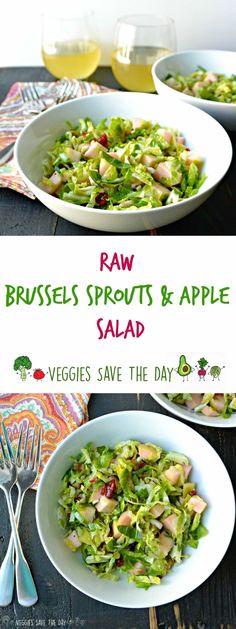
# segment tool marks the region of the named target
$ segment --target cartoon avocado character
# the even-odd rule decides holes
[[[189,363],[187,363],[186,357],[185,355],[181,355],[179,359],[179,364],[177,369],[177,373],[184,379],[187,378],[187,381],[190,373],[194,370]]]

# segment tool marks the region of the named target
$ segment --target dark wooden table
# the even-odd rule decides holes
[[[5,189],[0,189],[0,235],[99,235],[103,233],[75,225],[57,216],[46,208],[37,200],[32,200],[11,190]],[[230,169],[223,181],[209,200],[193,213],[176,223],[158,229],[158,235],[236,235],[236,159],[234,159]],[[52,76],[42,67],[0,68],[0,102],[3,100],[12,84],[17,81],[52,80]],[[113,76],[110,68],[99,68],[91,78],[98,83],[115,88],[119,88]],[[236,146],[236,133],[232,133],[231,138],[234,146]]]
[[[34,509],[35,495],[32,490],[26,493],[20,529],[24,551],[32,569],[39,593],[39,603],[32,608],[26,609],[19,606],[16,599],[12,605],[4,609],[0,609],[0,627],[56,627],[94,629],[157,629],[236,629],[236,537],[235,534],[226,555],[217,569],[205,583],[187,596],[172,604],[161,606],[156,609],[157,623],[151,626],[148,609],[132,610],[112,607],[92,600],[69,585],[57,572],[48,559],[41,545],[36,528]],[[98,394],[92,396],[89,405],[90,419],[105,413],[128,409],[156,411],[164,412],[149,395],[121,394],[112,395]],[[236,485],[236,457],[235,432],[231,429],[214,429],[201,426],[193,426],[197,431],[208,440],[224,461],[235,487]],[[0,498],[0,554],[1,560],[6,550],[10,531],[5,501],[1,491]],[[219,495],[223,489],[219,487]]]

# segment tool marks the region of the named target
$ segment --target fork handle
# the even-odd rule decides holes
[[[16,582],[18,601],[21,606],[28,607],[34,605],[38,599],[38,595],[31,572],[28,564],[24,556],[18,532],[13,509],[12,501],[10,496],[8,492],[5,492],[9,514],[11,525],[13,537],[16,556],[16,562],[15,566],[16,576]]]
[[[14,540],[12,532],[11,535],[8,547],[7,552],[1,566],[0,571],[0,607],[4,607],[9,605],[12,601],[14,588],[14,575],[15,571],[14,560]],[[17,503],[15,513],[15,519],[17,527],[19,523],[24,493],[19,488]]]
[[[6,163],[13,155],[15,141],[0,151],[0,166]]]

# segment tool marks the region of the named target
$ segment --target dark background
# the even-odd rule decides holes
[[[0,189],[0,235],[100,235],[105,232],[100,232],[75,225],[59,217],[46,208],[37,200],[30,199],[23,195],[8,189]],[[162,235],[236,235],[236,160],[234,156],[233,162],[223,181],[211,197],[197,210],[183,219],[170,225],[158,229],[157,234]],[[21,81],[50,81],[54,78],[42,67],[28,67],[22,68],[0,68],[0,102],[4,99],[9,89],[14,82]],[[110,68],[99,68],[90,79],[111,88],[120,88],[113,76]],[[236,131],[230,135],[234,147],[236,144]],[[142,233],[148,235],[148,231]]]
[[[0,609],[0,627],[30,626],[35,627],[76,627],[89,629],[236,629],[236,538],[235,534],[225,557],[212,576],[195,591],[176,602],[156,608],[157,624],[150,624],[149,609],[132,610],[112,607],[91,599],[68,584],[52,566],[43,549],[37,532],[34,512],[35,494],[33,490],[28,490],[24,503],[20,531],[23,548],[27,559],[32,569],[39,595],[39,602],[32,608],[27,609],[20,607],[15,596],[13,604],[4,609]],[[147,394],[98,394],[92,395],[89,405],[90,419],[106,413],[129,409],[146,410],[168,414]],[[234,429],[218,429],[195,425],[194,429],[207,439],[221,457],[227,468],[235,488],[236,482],[236,450]],[[2,561],[9,540],[10,528],[4,495],[0,491],[0,556]],[[219,487],[219,509],[220,507],[220,497],[224,489]]]

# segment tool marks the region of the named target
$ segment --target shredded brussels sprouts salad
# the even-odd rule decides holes
[[[114,448],[105,446],[95,447],[90,442],[81,451],[63,478],[58,509],[58,521],[66,533],[64,542],[72,552],[80,550],[85,564],[99,577],[119,581],[119,573],[127,573],[129,582],[133,582],[137,587],[147,589],[153,585],[157,585],[175,564],[179,564],[186,555],[186,545],[197,548],[199,539],[208,532],[201,521],[207,503],[198,495],[196,485],[190,478],[192,466],[185,455],[174,452],[165,452],[159,445],[130,441],[118,443]]]
[[[179,405],[186,406],[190,410],[210,418],[219,416],[227,420],[232,414],[236,412],[236,393],[229,393],[221,394],[207,393],[203,394],[199,393],[195,394],[187,393],[177,393],[173,394],[166,394],[169,400]]]
[[[114,116],[109,122],[105,119],[95,126],[89,118],[80,119],[75,127],[68,123],[68,128],[49,151],[43,163],[43,175],[40,184],[45,191],[66,201],[91,208],[97,208],[110,211],[115,210],[121,211],[156,208],[180,201],[196,194],[206,178],[202,172],[203,160],[195,151],[185,146],[185,138],[178,130],[163,128],[156,124],[140,119],[129,120]]]
[[[166,76],[165,83],[170,87],[185,94],[203,99],[225,103],[229,103],[233,104],[236,103],[236,74],[228,77],[224,74],[208,71],[200,66],[198,66],[196,71],[188,75],[184,76],[179,73],[173,74],[169,74]]]

